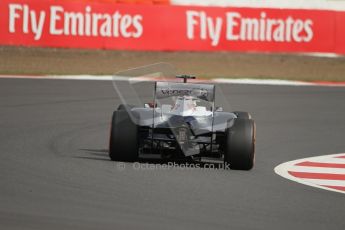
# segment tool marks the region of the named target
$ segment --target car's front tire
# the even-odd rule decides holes
[[[255,153],[255,138],[256,133],[255,126],[255,122],[251,119],[235,118],[232,126],[227,129],[225,135],[224,158],[224,163],[230,165],[230,169],[239,170],[250,170],[254,167]]]
[[[133,162],[138,159],[138,151],[139,137],[138,126],[133,121],[130,116],[129,110],[124,109],[122,110],[114,111],[112,118],[110,135],[109,148],[109,156],[111,160],[116,161]]]

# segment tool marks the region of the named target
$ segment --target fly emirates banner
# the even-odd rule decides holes
[[[57,0],[0,0],[0,45],[9,45],[100,49],[131,50],[188,51],[252,51],[275,52],[321,52],[345,54],[345,12],[314,10],[238,8],[171,6],[98,3],[94,1],[78,0],[73,1]]]

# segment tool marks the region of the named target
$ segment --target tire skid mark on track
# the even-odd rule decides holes
[[[275,167],[274,171],[279,175],[285,178],[299,183],[318,188],[341,193],[345,193],[345,152],[340,154],[334,154],[300,159],[283,163]]]

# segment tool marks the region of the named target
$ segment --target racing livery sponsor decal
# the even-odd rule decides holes
[[[336,154],[313,157],[287,162],[279,165],[274,169],[277,174],[288,179],[307,185],[336,192],[345,193],[345,153],[340,154]]]
[[[345,26],[345,12],[321,10],[275,9],[220,7],[202,7],[184,6],[116,4],[86,0],[81,1],[47,0],[43,2],[39,0],[1,0],[0,5],[0,45],[23,45],[28,46],[109,49],[134,50],[215,51],[254,51],[277,52],[321,52],[345,54]]]
[[[215,93],[214,85],[200,84],[195,84],[189,83],[189,84],[173,82],[157,82],[156,85],[156,97],[159,98],[165,98],[175,96],[194,96],[203,100],[209,101],[213,101],[214,99],[214,91]]]

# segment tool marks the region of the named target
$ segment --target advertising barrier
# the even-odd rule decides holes
[[[345,12],[324,10],[270,9],[248,8],[207,7],[156,5],[113,4],[108,3],[83,0],[68,1],[64,0],[0,0],[0,45],[11,45],[49,47],[128,50],[178,51],[248,51],[271,52],[319,52],[345,54]]]

